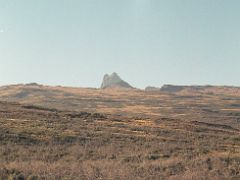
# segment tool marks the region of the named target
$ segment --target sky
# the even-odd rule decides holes
[[[160,86],[164,84],[191,85],[229,85],[240,86],[240,0],[234,0],[20,0],[0,0],[0,85],[36,82],[41,84],[86,87],[99,87],[105,73],[117,72],[121,77],[135,87],[142,88],[149,85],[154,86]]]

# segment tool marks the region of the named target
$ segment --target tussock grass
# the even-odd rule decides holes
[[[0,89],[0,99],[9,98],[13,100],[17,100],[22,103],[0,102],[0,179],[137,179],[240,179],[240,142],[239,113],[235,105],[240,103],[238,96],[230,94],[220,95],[220,90],[215,94],[192,94],[187,96],[180,94],[166,94],[154,92],[145,92],[137,90],[131,91],[82,89],[58,87],[28,87],[29,94],[39,95],[32,99],[27,96],[22,99],[22,95],[26,95],[26,92],[20,96],[12,96],[17,92],[23,90],[19,85],[8,91]],[[53,99],[47,96],[53,94]]]

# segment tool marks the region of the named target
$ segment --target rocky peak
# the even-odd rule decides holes
[[[104,75],[103,81],[101,87],[103,89],[111,87],[116,87],[127,88],[131,88],[133,87],[126,82],[121,79],[119,75],[115,72],[110,75],[108,74]]]

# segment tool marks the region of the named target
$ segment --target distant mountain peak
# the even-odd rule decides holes
[[[114,71],[111,75],[107,74],[104,75],[103,81],[101,87],[101,89],[104,89],[112,87],[128,88],[133,88],[133,87],[123,80],[121,79],[119,75],[115,72]]]

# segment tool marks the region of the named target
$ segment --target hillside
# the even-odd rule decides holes
[[[204,86],[196,85],[191,85],[187,86],[181,85],[164,85],[160,88],[161,87],[153,87],[149,86],[145,88],[145,91],[157,91],[169,93],[182,94],[215,94],[232,95],[240,95],[240,87],[228,86],[212,86],[208,85]]]
[[[37,177],[41,179],[57,179],[61,178],[70,179],[120,179],[200,179],[238,179],[240,171],[240,95],[229,90],[216,87],[212,93],[203,91],[199,92],[170,93],[154,91],[147,92],[135,89],[95,89],[45,86],[36,84],[4,86],[0,88],[0,135],[1,140],[0,157],[0,180],[8,177],[24,178]]]

